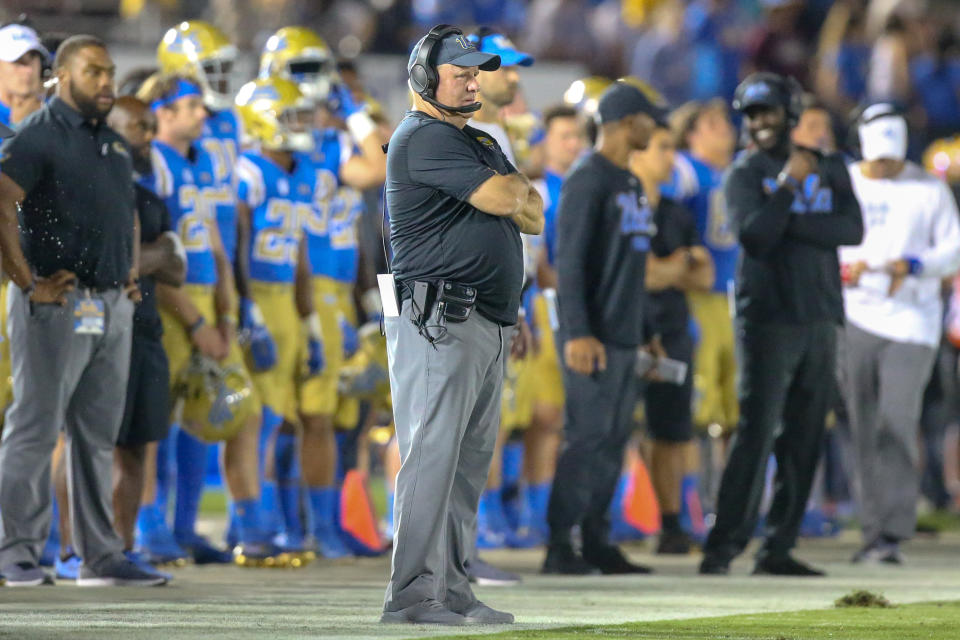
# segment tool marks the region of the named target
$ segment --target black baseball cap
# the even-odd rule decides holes
[[[462,67],[478,66],[482,71],[495,71],[501,66],[501,60],[499,55],[481,52],[464,34],[454,32],[446,36],[435,45],[432,63],[435,67],[444,64],[451,64]],[[418,52],[426,36],[412,49],[407,69],[409,74],[416,62]]]
[[[665,125],[667,120],[667,110],[662,106],[656,104],[652,101],[638,88],[628,83],[619,81],[614,83],[601,94],[598,105],[597,114],[601,124],[616,122],[628,116],[638,113],[644,113],[650,116],[658,125]]]

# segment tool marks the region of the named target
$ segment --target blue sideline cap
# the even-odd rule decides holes
[[[519,66],[528,67],[534,64],[534,57],[528,53],[518,51],[515,45],[504,35],[498,33],[494,33],[486,36],[478,42],[477,35],[470,35],[469,40],[478,46],[480,51],[491,54],[499,55],[502,66]]]

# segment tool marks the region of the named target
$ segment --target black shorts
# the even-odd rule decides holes
[[[170,386],[168,360],[160,340],[142,337],[135,334],[133,338],[129,376],[124,414],[117,441],[118,445],[133,446],[161,440],[167,436],[170,426]]]
[[[646,383],[644,392],[646,421],[650,433],[655,440],[677,443],[689,442],[693,436],[692,405],[693,379],[693,369],[692,364],[694,347],[692,338],[686,328],[681,331],[661,335],[661,340],[668,357],[686,362],[688,366],[687,377],[682,385],[666,383]]]

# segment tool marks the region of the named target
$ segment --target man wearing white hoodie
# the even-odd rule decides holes
[[[868,106],[858,124],[863,160],[849,166],[851,180],[863,213],[865,233],[860,246],[840,248],[846,318],[844,362],[846,395],[854,444],[864,546],[853,558],[854,562],[902,563],[898,543],[911,537],[915,530],[919,480],[918,425],[924,388],[930,376],[940,338],[942,315],[940,288],[942,278],[954,275],[960,265],[960,226],[956,202],[946,184],[906,159],[907,124],[889,103]]]

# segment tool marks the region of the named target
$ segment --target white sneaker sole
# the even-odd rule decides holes
[[[522,580],[516,579],[497,579],[476,577],[476,584],[480,586],[507,587],[519,585]]]
[[[78,577],[76,581],[77,586],[88,587],[117,586],[129,586],[142,587],[161,586],[166,585],[167,581],[164,577],[159,577],[147,579],[131,580],[107,577],[94,577],[86,578]]]
[[[8,578],[5,583],[7,587],[17,588],[20,587],[26,587],[47,586],[54,585],[54,582],[52,578],[43,578],[27,581],[12,581]]]

